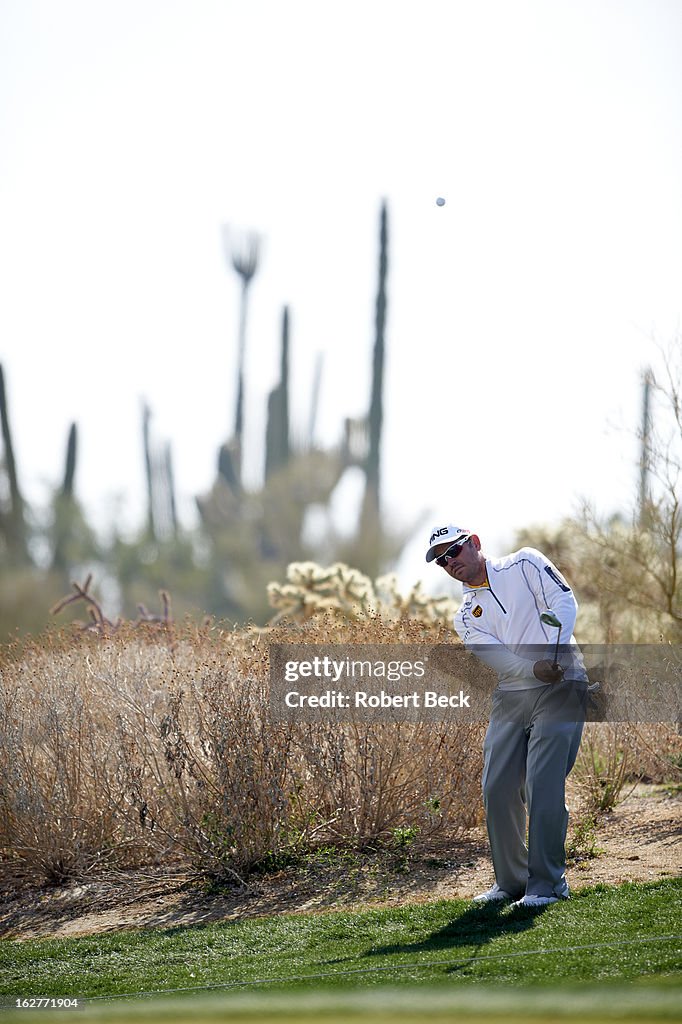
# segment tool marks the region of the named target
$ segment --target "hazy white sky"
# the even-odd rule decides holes
[[[431,522],[450,519],[477,529],[490,553],[502,553],[517,527],[557,519],[586,495],[607,511],[631,502],[636,486],[636,444],[641,370],[679,329],[682,273],[682,4],[675,0],[344,0],[0,0],[0,358],[5,369],[22,486],[38,505],[61,477],[68,424],[76,419],[81,435],[77,491],[102,527],[121,514],[129,524],[143,515],[140,401],[151,403],[155,438],[172,441],[181,509],[189,522],[195,494],[205,492],[214,480],[217,448],[233,429],[239,284],[224,258],[221,224],[261,232],[264,256],[253,286],[248,338],[246,416],[249,478],[259,481],[266,396],[277,378],[281,306],[291,305],[294,430],[302,434],[307,426],[315,355],[325,352],[318,439],[337,440],[344,417],[368,408],[380,202],[389,202],[390,253],[383,479],[386,513],[398,525],[433,510],[401,567],[406,583],[422,572],[424,536]]]

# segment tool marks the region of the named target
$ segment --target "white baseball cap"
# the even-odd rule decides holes
[[[460,541],[464,541],[472,535],[470,530],[450,524],[434,527],[430,534],[429,541],[429,545],[426,556],[426,562],[429,563],[436,557],[435,553],[435,549],[446,542],[452,544]]]

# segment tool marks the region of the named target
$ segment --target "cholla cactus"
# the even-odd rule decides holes
[[[287,581],[284,585],[272,581],[267,588],[269,604],[278,610],[273,622],[286,617],[300,621],[320,612],[330,611],[348,619],[364,619],[377,612],[378,601],[370,580],[360,572],[342,563],[337,563],[325,569],[313,562],[295,562],[288,565],[287,572]]]
[[[423,593],[421,583],[417,583],[406,596],[400,593],[396,576],[392,574],[378,578],[375,583],[359,571],[339,562],[325,569],[313,562],[294,562],[287,567],[286,583],[271,582],[267,588],[269,603],[277,612],[271,624],[287,618],[300,622],[318,613],[330,612],[346,620],[363,620],[377,617],[387,624],[396,624],[407,619],[429,626],[450,625],[457,604],[447,597],[429,597]]]
[[[380,601],[380,613],[382,618],[390,622],[396,622],[407,619],[415,621],[427,626],[451,626],[454,615],[457,609],[457,603],[447,596],[434,597],[424,593],[421,581],[414,584],[407,594],[402,594],[399,589],[397,576],[393,573],[377,578],[375,585],[375,589]]]

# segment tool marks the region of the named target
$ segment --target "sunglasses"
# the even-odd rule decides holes
[[[470,538],[468,537],[453,544],[441,555],[435,559],[436,564],[441,567],[446,567],[448,563],[448,559],[454,559],[458,556],[465,545],[469,542]]]

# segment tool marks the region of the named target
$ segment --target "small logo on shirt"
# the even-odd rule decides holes
[[[473,609],[472,613],[473,617],[480,618],[483,612],[482,606],[478,605]]]

